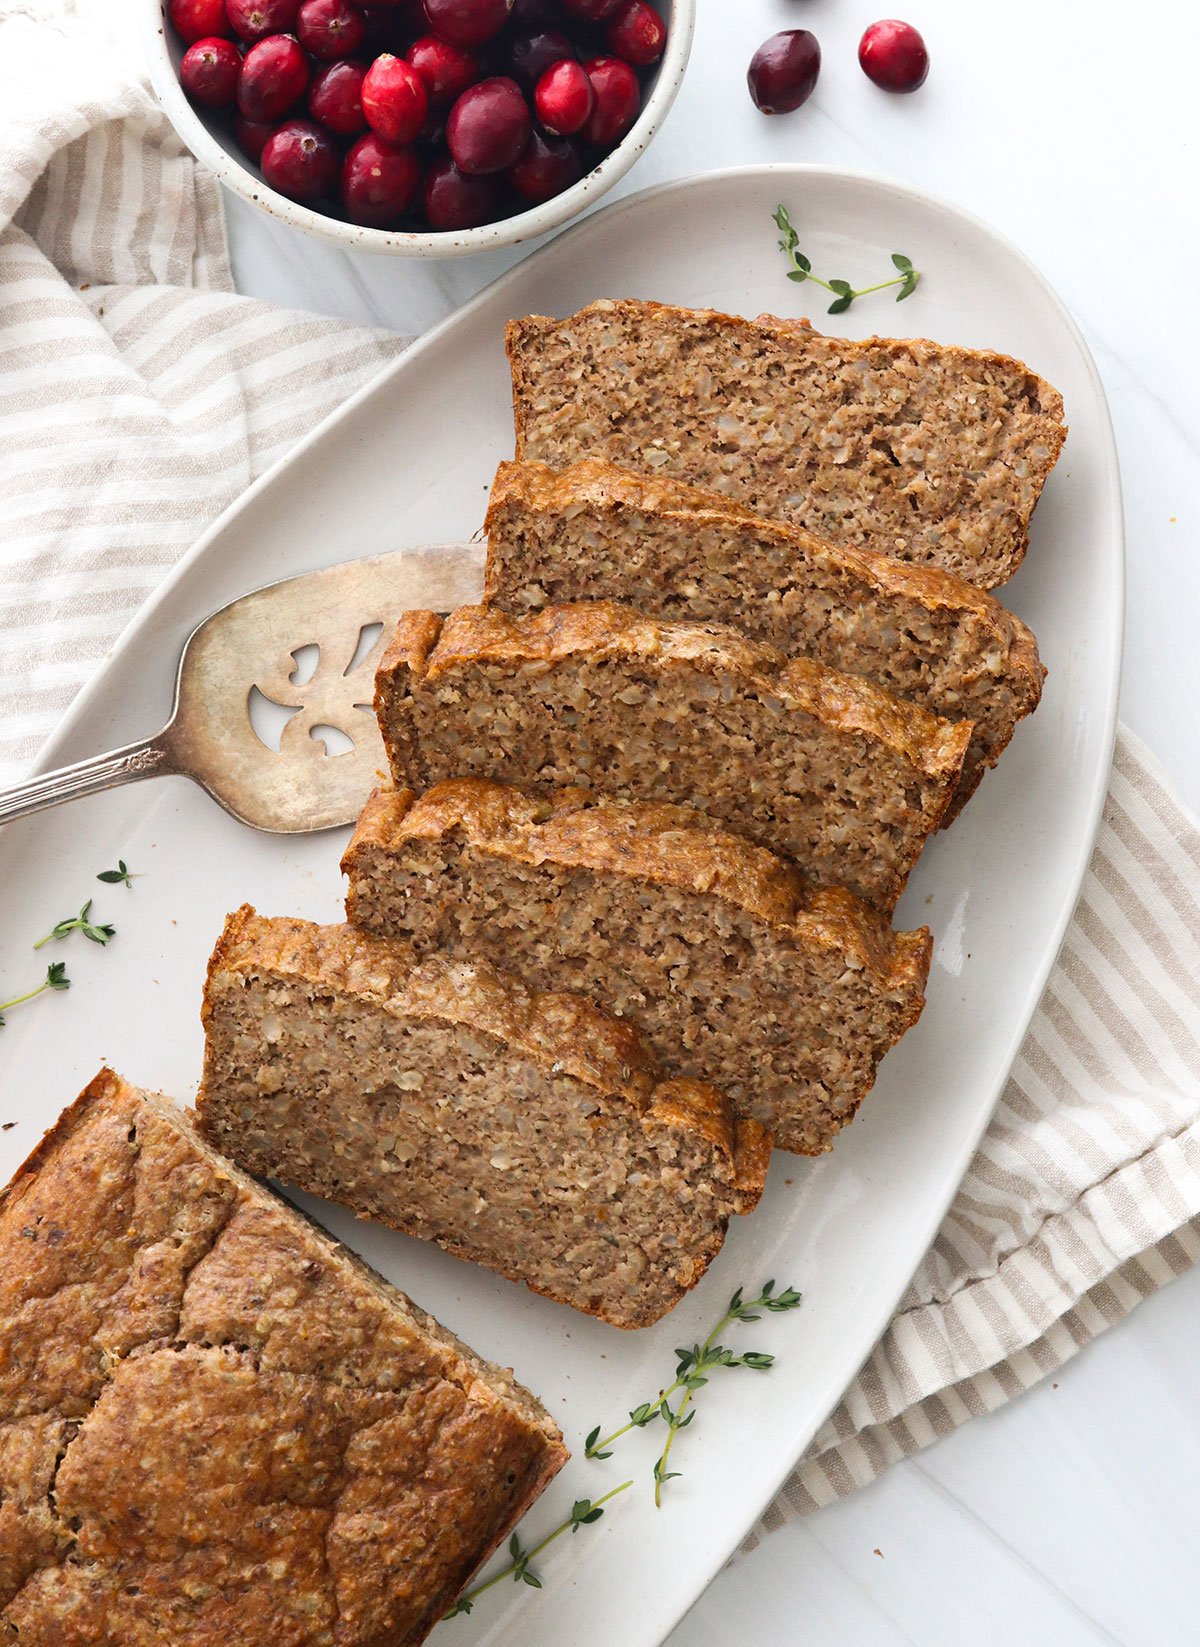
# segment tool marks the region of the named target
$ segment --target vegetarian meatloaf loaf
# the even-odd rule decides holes
[[[636,474],[597,460],[583,460],[558,473],[538,463],[504,463],[498,470],[489,506],[486,601],[517,614],[564,602],[613,598],[660,617],[734,623],[746,634],[788,652],[803,651],[840,670],[865,676],[949,719],[970,719],[975,727],[952,812],[957,812],[1008,744],[1017,721],[1037,707],[1045,674],[1030,630],[985,592],[938,568],[912,566],[854,545],[836,546],[798,527],[763,519],[731,500],[656,476]]]
[[[930,832],[937,828],[953,796],[971,734],[971,723],[942,720],[859,677],[843,675],[804,655],[791,658],[728,627],[655,619],[613,602],[563,604],[520,618],[482,607],[461,607],[442,623],[433,612],[409,612],[401,620],[376,677],[376,709],[397,787],[423,788],[453,776],[480,776],[517,784],[582,785],[631,798],[693,805],[762,844],[791,856],[820,885],[841,885],[890,912]]]
[[[932,949],[929,931],[894,933],[882,916],[841,889],[815,889],[784,859],[717,828],[689,807],[593,799],[580,790],[555,792],[543,799],[510,786],[468,779],[442,783],[423,795],[380,791],[368,802],[342,863],[349,880],[347,917],[364,931],[407,939],[422,953],[438,951],[511,966],[544,988],[585,991],[641,1029],[659,1056],[723,1089],[739,1113],[760,1120],[780,1147],[811,1155],[828,1150],[873,1083],[878,1060],[920,1014]]]
[[[205,1134],[252,1172],[270,1174],[526,1283],[534,1290],[624,1328],[648,1325],[666,1313],[698,1281],[722,1244],[730,1215],[750,1210],[761,1195],[771,1144],[756,1122],[736,1122],[723,1095],[696,1080],[666,1079],[640,1035],[578,995],[537,993],[493,967],[434,955],[416,964],[411,950],[347,928],[261,918],[245,907],[231,917],[211,959],[204,1008],[206,1047],[200,1117]]]
[[[0,1639],[32,1647],[409,1647],[421,1641],[567,1456],[556,1427],[532,1395],[473,1353],[323,1233],[216,1154],[171,1103],[103,1071],[58,1122],[0,1197]]]
[[[729,494],[758,511],[843,543],[861,544],[904,560],[943,567],[985,588],[1011,578],[1026,551],[1030,516],[1066,436],[1059,393],[1020,362],[1004,356],[917,340],[827,338],[804,323],[763,316],[756,320],[637,301],[599,301],[562,321],[534,315],[508,325],[518,457],[559,467],[588,455]]]

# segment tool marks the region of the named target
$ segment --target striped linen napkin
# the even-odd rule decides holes
[[[218,189],[192,162],[106,32],[122,9],[83,0],[0,0],[0,516],[0,702],[0,776],[17,777],[141,602],[212,518],[306,430],[403,347],[402,339],[240,298],[233,294]],[[854,1488],[961,1423],[1016,1396],[1200,1257],[1200,833],[1151,756],[1123,731],[1096,852],[1063,950],[987,1135],[891,1326],[751,1539]]]

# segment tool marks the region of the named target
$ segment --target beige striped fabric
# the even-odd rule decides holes
[[[308,428],[403,346],[399,339],[249,301],[233,295],[217,187],[195,169],[123,57],[103,40],[112,9],[87,0],[27,2],[0,1],[0,703],[0,761],[17,776],[148,592],[219,510]],[[1100,838],[1074,922],[996,1115],[946,1221],[884,1337],[755,1535],[846,1493],[959,1424],[1016,1396],[1200,1257],[1200,836],[1146,750],[1122,732]]]

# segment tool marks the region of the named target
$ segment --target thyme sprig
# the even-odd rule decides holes
[[[575,1502],[569,1516],[538,1543],[527,1549],[522,1546],[518,1533],[514,1532],[508,1546],[510,1560],[507,1566],[463,1594],[451,1611],[444,1615],[446,1619],[471,1612],[475,1602],[482,1594],[507,1578],[534,1588],[541,1588],[541,1580],[531,1568],[529,1563],[565,1532],[577,1533],[580,1527],[594,1523],[603,1515],[605,1504],[633,1485],[632,1481],[625,1481],[597,1500],[582,1499]]]
[[[768,1371],[776,1358],[765,1352],[747,1351],[737,1354],[717,1341],[732,1323],[752,1323],[761,1319],[761,1312],[780,1313],[796,1309],[802,1301],[800,1293],[789,1287],[776,1294],[774,1280],[765,1283],[756,1299],[744,1300],[741,1287],[733,1295],[726,1311],[703,1342],[677,1349],[676,1378],[651,1401],[643,1402],[630,1412],[629,1422],[601,1438],[599,1424],[586,1436],[585,1457],[602,1460],[611,1456],[611,1445],[633,1429],[644,1428],[660,1418],[669,1430],[662,1450],[653,1466],[656,1506],[661,1507],[663,1485],[682,1473],[667,1468],[676,1435],[694,1421],[696,1410],[692,1404],[695,1393],[709,1383],[709,1374],[716,1369],[742,1367],[756,1371]],[[681,1397],[674,1407],[671,1402],[678,1393]]]
[[[5,1021],[3,1014],[12,1008],[29,1001],[47,991],[60,991],[70,988],[70,980],[66,975],[64,962],[56,962],[48,966],[46,976],[42,983],[27,992],[0,1003],[0,1027],[4,1027]]]
[[[139,877],[139,873],[129,871],[124,860],[119,858],[117,868],[104,871],[97,874],[96,879],[102,883],[111,884],[124,884],[128,890],[132,890],[132,880]]]
[[[799,248],[798,235],[784,206],[780,205],[772,217],[782,236],[779,244],[792,266],[787,275],[788,279],[798,283],[811,281],[834,295],[835,301],[827,308],[829,314],[838,314],[847,310],[856,299],[880,291],[899,286],[895,301],[900,302],[911,295],[921,278],[920,272],[914,269],[911,261],[904,253],[891,253],[891,260],[898,273],[895,277],[864,288],[856,289],[843,278],[824,279],[813,273],[810,259]]]
[[[61,940],[77,929],[84,937],[100,945],[107,945],[116,934],[116,928],[109,924],[97,924],[90,921],[91,898],[85,902],[77,916],[61,920],[43,937],[32,946],[36,951],[52,940]]]

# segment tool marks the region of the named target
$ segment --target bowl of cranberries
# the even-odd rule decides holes
[[[158,97],[187,147],[241,197],[296,227],[343,246],[423,257],[460,255],[517,243],[565,223],[613,186],[646,148],[676,96],[691,46],[697,0],[355,0],[146,0],[153,29],[151,74]]]

